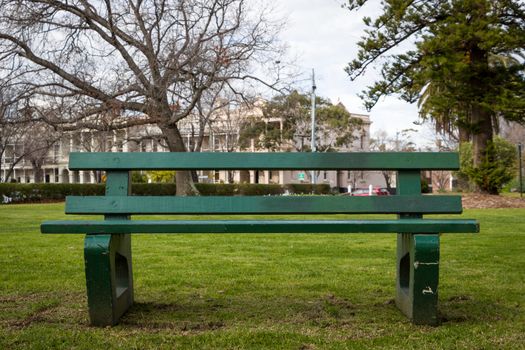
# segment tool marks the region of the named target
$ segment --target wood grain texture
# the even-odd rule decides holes
[[[301,213],[305,214],[326,213],[379,213],[383,214],[396,213],[462,213],[461,196],[417,196],[379,196],[363,197],[341,196],[246,196],[226,197],[216,196],[188,197],[166,196],[91,196],[85,197],[71,196],[66,198],[66,214],[72,214],[234,214],[293,214]]]
[[[180,153],[173,152],[145,153],[136,152],[130,153],[70,153],[69,170],[168,170],[200,169],[205,170],[240,170],[245,169],[254,170],[258,169],[275,170],[335,170],[342,169],[365,170],[404,170],[414,169],[437,170],[459,170],[459,157],[457,153],[409,152],[365,152],[343,153],[253,153],[246,152],[238,153],[214,152],[190,153],[192,152]]]
[[[479,226],[475,220],[451,219],[431,220],[413,219],[411,220],[179,220],[167,220],[157,221],[145,220],[129,221],[125,220],[99,221],[95,220],[87,221],[83,220],[73,221],[52,221],[44,222],[41,226],[42,233],[89,233],[93,234],[132,233],[394,233],[401,232],[454,233],[479,232]]]

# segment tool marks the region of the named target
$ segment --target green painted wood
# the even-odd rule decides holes
[[[397,239],[397,267],[396,290],[396,305],[414,324],[429,325],[434,325],[438,324],[437,304],[438,300],[439,250],[439,232],[423,227],[416,231],[410,231],[400,230]],[[420,172],[415,170],[398,171],[397,184],[397,192],[400,197],[407,197],[421,193],[421,179]],[[397,216],[405,222],[421,222],[424,211],[417,213],[404,213]]]
[[[398,171],[397,178],[397,182],[396,191],[398,195],[416,195],[421,193],[421,174],[420,170],[406,170],[402,171]]]
[[[412,310],[411,315],[411,319],[414,324],[425,325],[436,325],[439,323],[438,314],[438,293],[440,246],[439,234],[417,234],[412,236],[413,244],[411,245],[410,258],[410,281],[409,290]]]
[[[438,314],[438,292],[439,270],[439,249],[440,243],[438,234],[404,234],[400,235],[401,241],[398,247],[398,254],[402,255],[396,295],[396,305],[414,324],[431,325],[436,325],[439,323]],[[410,221],[416,221],[416,219]]]
[[[281,214],[304,213],[312,214],[317,213],[462,213],[461,200],[460,196],[379,196],[363,197],[341,196],[242,196],[228,197],[214,196],[206,197],[146,196],[114,197],[104,197],[100,196],[80,197],[71,196],[66,198],[66,213],[71,214],[213,214]]]
[[[129,243],[129,235],[115,234],[87,234],[85,240],[85,245],[84,249],[88,303],[88,307],[90,319],[90,324],[96,326],[109,326],[117,324],[120,318],[128,309],[133,302],[132,283],[128,262],[126,258],[130,254],[131,250]]]
[[[452,233],[479,232],[479,226],[476,220],[423,220],[423,213],[461,213],[461,198],[456,196],[420,196],[420,170],[459,169],[458,154],[452,153],[187,153],[71,153],[70,170],[107,170],[106,197],[68,197],[65,212],[80,214],[104,214],[104,220],[56,221],[44,222],[41,226],[41,233],[86,233],[85,248],[86,280],[91,324],[99,326],[114,325],[133,302],[133,282],[131,264],[131,233],[398,233],[396,305],[416,324],[437,324],[437,299],[439,267],[439,233]],[[398,170],[398,196],[378,197],[130,197],[130,173],[131,169],[215,169],[219,170],[254,169],[309,169]],[[222,214],[359,213],[398,213],[398,220],[197,220],[131,221],[129,214],[175,214]]]
[[[118,221],[98,221],[94,220],[82,221],[52,221],[44,222],[41,226],[42,233],[98,233],[102,234],[119,233],[384,233],[411,232],[446,233],[472,233],[479,232],[478,223],[474,220],[453,219],[425,220],[419,220],[265,220],[172,220],[156,221],[146,220],[128,221],[124,220]]]
[[[459,157],[457,153],[407,152],[370,152],[336,153],[252,153],[245,152],[239,153],[216,152],[212,153],[178,153],[172,152],[150,153],[70,153],[69,170],[129,170],[133,169],[142,170],[178,170],[191,169],[214,170],[240,170],[244,169],[255,170],[259,169],[270,170],[335,170],[340,169],[373,170],[427,169],[432,170],[459,170]]]
[[[114,314],[113,303],[113,292],[111,280],[112,273],[110,247],[111,235],[107,234],[105,235],[87,235],[85,239],[84,250],[85,269],[87,290],[88,308],[91,324],[100,326],[113,325]]]
[[[106,175],[106,181],[105,196],[127,196],[131,194],[131,182],[130,175],[129,171],[109,171]]]
[[[118,323],[119,319],[129,308],[133,303],[134,296],[133,291],[132,263],[131,250],[131,236],[122,234],[123,232],[117,229],[109,234],[99,234],[103,232],[87,232],[84,251],[88,307],[91,325],[100,326],[110,326]],[[130,177],[128,171],[116,171],[107,173],[106,188],[106,194],[114,197],[130,195]],[[103,222],[108,224],[121,222],[129,222],[129,216],[108,214]]]

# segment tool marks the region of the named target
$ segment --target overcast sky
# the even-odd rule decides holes
[[[278,2],[278,10],[287,20],[287,25],[282,34],[282,40],[288,43],[290,54],[297,56],[301,71],[310,72],[313,67],[316,73],[317,93],[321,96],[330,98],[334,103],[339,101],[343,102],[350,112],[370,114],[372,124],[371,131],[372,135],[379,129],[387,130],[392,136],[398,131],[409,128],[422,129],[412,123],[418,120],[417,106],[409,104],[395,97],[388,97],[383,99],[368,113],[364,108],[362,102],[357,96],[365,87],[373,82],[376,74],[372,69],[363,77],[352,83],[344,71],[345,66],[356,56],[358,39],[363,35],[364,26],[361,19],[364,15],[375,17],[380,12],[379,1],[372,1],[363,11],[351,12],[341,7],[343,0],[283,0]],[[426,144],[425,140],[428,136],[428,131],[423,130],[412,137],[421,146]]]

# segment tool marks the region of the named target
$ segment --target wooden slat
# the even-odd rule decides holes
[[[41,226],[41,233],[84,233],[97,234],[134,233],[396,233],[401,232],[412,233],[472,233],[479,232],[478,223],[474,220],[433,220],[414,219],[410,220],[353,220],[349,221],[341,220],[334,221],[330,220],[322,221],[294,221],[284,220],[262,221],[249,220],[207,221],[196,220],[174,221],[129,221],[125,220],[117,221],[54,221],[44,222]]]
[[[66,197],[66,214],[73,214],[284,214],[303,213],[307,214],[324,213],[462,213],[461,196],[418,196],[381,196],[361,197],[339,196],[277,196],[273,197],[263,196],[211,197],[141,196],[118,197],[114,196]]]
[[[105,190],[106,196],[126,197],[131,194],[131,177],[129,171],[111,171],[107,173],[106,186]],[[125,220],[130,218],[126,215],[114,215],[110,214],[105,216],[105,220]]]
[[[457,153],[405,152],[315,153],[230,153],[223,152],[209,153],[141,153],[70,153],[69,170],[130,170],[134,169],[153,170],[171,169],[176,170],[192,169],[211,170],[240,170],[245,169],[254,170],[258,169],[275,170],[333,170],[342,169],[365,170],[400,170],[404,169],[451,170],[459,169],[459,158]]]

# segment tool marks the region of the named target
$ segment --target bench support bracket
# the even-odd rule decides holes
[[[109,326],[117,324],[120,318],[133,303],[133,289],[131,243],[131,235],[118,234],[108,235],[87,234],[85,240],[84,253],[88,304],[90,320],[90,324],[96,326]]]
[[[414,324],[429,325],[437,325],[439,322],[437,313],[438,295],[439,259],[439,234],[415,234],[399,233],[397,240],[397,272],[396,295],[396,305],[405,315],[411,319]]]

